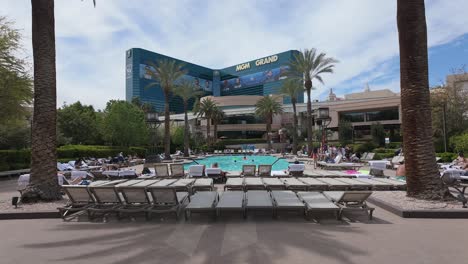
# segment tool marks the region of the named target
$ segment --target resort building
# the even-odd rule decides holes
[[[280,141],[280,134],[287,129],[291,129],[293,120],[292,114],[293,110],[289,98],[280,96],[279,91],[283,81],[287,78],[288,64],[294,59],[294,55],[297,51],[292,50],[257,59],[221,69],[211,69],[138,48],[134,48],[127,51],[126,56],[126,100],[130,101],[137,96],[141,102],[153,104],[155,110],[159,112],[164,111],[164,96],[160,85],[149,86],[155,82],[153,65],[157,65],[158,61],[166,59],[174,60],[183,64],[188,73],[184,78],[191,80],[205,93],[203,98],[211,98],[224,112],[226,117],[218,126],[218,137],[233,138],[258,138],[265,137],[266,127],[265,121],[255,116],[255,103],[263,96],[268,95],[275,96],[283,104],[284,114],[274,117],[272,127],[274,141]],[[374,123],[378,122],[383,125],[393,141],[398,140],[401,121],[400,95],[387,89],[374,91],[366,84],[362,92],[347,94],[342,98],[336,96],[331,88],[327,100],[320,102],[315,100],[312,105],[313,109],[328,107],[331,120],[325,124],[330,135],[328,140],[338,140],[338,125],[342,119],[350,121],[353,127],[353,140],[365,140],[370,139],[370,126]],[[183,105],[181,99],[173,96],[170,101],[171,120],[179,120],[178,124],[183,125]],[[300,93],[298,97],[297,109],[299,117],[299,126],[301,131],[305,132],[307,106],[304,100],[304,94]],[[206,120],[200,119],[189,112],[190,130],[194,133],[206,133]],[[194,100],[190,100],[188,109],[192,109]],[[316,130],[324,127],[315,123]]]

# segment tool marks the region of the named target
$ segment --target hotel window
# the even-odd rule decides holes
[[[399,113],[398,108],[394,108],[392,109],[388,109],[376,111],[368,112],[366,114],[366,120],[369,121],[375,121],[394,120],[398,120],[399,118]]]
[[[365,113],[361,112],[349,112],[347,113],[340,113],[340,120],[344,120],[352,122],[364,122],[365,120]]]

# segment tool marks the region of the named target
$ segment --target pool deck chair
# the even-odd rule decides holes
[[[321,181],[327,184],[329,190],[346,190],[350,188],[350,184],[338,180],[334,178],[318,178],[317,180]]]
[[[222,181],[224,177],[223,176],[223,171],[219,168],[207,168],[206,167],[205,172],[206,177],[211,178],[216,182]]]
[[[272,217],[275,215],[274,210],[274,208],[270,192],[263,190],[250,190],[252,191],[247,191],[245,195],[245,212],[244,217],[246,217],[249,212],[264,211],[269,211],[272,213]]]
[[[274,190],[276,191],[271,191],[271,195],[273,199],[275,207],[275,216],[277,216],[279,211],[299,211],[300,213],[305,215],[305,206],[304,204],[297,196],[293,191],[287,190],[279,191],[281,190]]]
[[[242,167],[242,171],[241,175],[244,177],[255,177],[256,175],[256,165],[243,165]]]
[[[259,165],[258,168],[258,176],[261,177],[269,177],[271,176],[272,166],[273,165]]]
[[[392,188],[393,186],[393,184],[383,182],[372,179],[361,178],[357,178],[356,181],[358,181],[370,184],[371,185],[373,190],[388,190]]]
[[[272,190],[285,190],[286,188],[286,184],[285,186],[284,182],[277,178],[262,178],[262,180],[267,189],[271,191]]]
[[[228,179],[225,185],[224,186],[224,190],[236,190],[243,191],[244,189],[244,178],[228,178]]]
[[[302,177],[304,175],[305,165],[303,164],[291,164],[288,166],[289,174],[293,177]]]
[[[406,182],[392,179],[380,178],[375,177],[375,178],[372,179],[374,180],[385,183],[390,184],[392,185],[392,189],[405,190],[406,188]]]
[[[88,209],[88,217],[91,221],[97,214],[102,214],[104,221],[108,220],[106,219],[107,215],[111,213],[117,213],[117,209],[121,206],[121,200],[115,188],[116,184],[117,185],[127,180],[113,180],[115,181],[110,181],[106,183],[95,186],[89,186],[88,188],[91,194],[94,198],[96,204]]]
[[[117,209],[118,214],[118,218],[121,218],[123,214],[128,214],[144,212],[151,206],[150,201],[147,195],[146,187],[154,183],[154,181],[150,180],[130,180],[114,186],[116,190],[120,195],[122,206]]]
[[[175,164],[170,164],[171,175],[169,175],[173,178],[183,178],[185,175],[184,168],[183,164],[179,164],[173,163]]]
[[[65,193],[69,200],[65,206],[57,208],[63,220],[66,221],[70,220],[84,213],[87,213],[87,209],[95,204],[94,200],[88,190],[88,186],[84,185],[66,185],[62,186]],[[90,184],[96,186],[110,181],[97,181]]]
[[[155,164],[154,169],[155,167],[155,172],[156,178],[166,178],[170,177],[169,173],[168,166],[167,164]]]
[[[152,213],[161,214],[170,213],[174,213],[178,221],[180,213],[183,208],[189,201],[189,196],[187,192],[176,192],[175,188],[169,187],[161,187],[153,185],[147,186],[147,190],[152,198],[152,205],[146,209],[147,215],[146,215],[148,220],[151,219]]]
[[[340,220],[340,207],[331,201],[320,192],[298,192],[297,194],[304,203],[306,207],[305,215],[308,220],[311,212],[333,212],[335,215],[337,220]]]
[[[305,183],[295,178],[283,178],[279,179],[282,180],[286,186],[287,189],[289,190],[302,191],[306,191],[308,187]]]
[[[307,190],[310,191],[323,191],[328,189],[328,184],[325,183],[314,178],[300,177],[302,178],[296,178],[300,181],[304,182],[307,186]]]
[[[343,192],[335,191],[330,191],[322,193],[326,196],[338,206],[340,207],[340,219],[343,212],[346,211],[352,211],[359,210],[364,211],[367,213],[370,220],[372,219],[372,214],[375,208],[370,208],[372,207],[367,206],[366,201],[368,197],[372,194],[372,191],[347,191]]]
[[[212,213],[215,218],[216,216],[216,205],[219,199],[219,194],[215,191],[202,191],[194,194],[191,198],[190,203],[186,206],[185,211],[185,219],[187,220],[192,217],[192,213]]]
[[[203,165],[193,165],[189,167],[188,173],[188,177],[197,178],[203,177],[204,175],[205,166]]]
[[[245,195],[243,191],[225,191],[221,196],[216,206],[216,216],[220,216],[222,212],[228,211],[241,212],[243,217],[245,217],[244,198]]]
[[[356,180],[357,179],[343,178],[336,179],[336,180],[349,184],[348,190],[368,190],[372,189],[372,185],[368,183]]]
[[[247,177],[248,178],[244,178],[244,188],[246,191],[249,190],[265,190],[266,188],[261,178],[257,178]]]
[[[192,186],[196,179],[191,178],[188,178],[184,179],[179,179],[176,181],[170,184],[169,186],[175,188],[177,192],[178,191],[185,191],[191,193],[192,193]]]
[[[207,178],[203,178],[199,179],[196,179],[192,187],[192,192],[194,193],[198,191],[213,191],[214,189],[213,179]]]

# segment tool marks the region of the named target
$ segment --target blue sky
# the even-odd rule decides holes
[[[294,1],[252,0],[197,1],[193,0],[141,0],[137,1],[117,0],[97,0],[97,8],[93,7],[91,0],[55,0],[56,23],[58,104],[80,101],[102,109],[109,99],[125,99],[125,50],[135,47],[144,48],[212,68],[221,68],[292,49],[316,48],[340,60],[335,73],[324,77],[325,85],[316,84],[317,88],[313,93],[313,99],[324,99],[331,87],[338,96],[362,90],[367,82],[372,89],[389,89],[399,92],[398,37],[396,23],[396,0],[331,0],[327,1],[313,0]],[[430,72],[430,85],[440,84],[450,70],[468,63],[468,17],[465,12],[468,8],[468,0],[426,0]],[[30,0],[0,0],[0,15],[9,17],[24,34],[24,50],[21,55],[31,59],[31,19]]]

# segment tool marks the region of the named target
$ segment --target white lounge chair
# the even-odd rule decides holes
[[[204,175],[205,166],[203,165],[193,165],[189,167],[188,173],[188,177],[203,177]]]
[[[289,172],[291,176],[295,177],[299,177],[303,176],[303,174],[305,169],[305,165],[303,164],[290,164],[288,167]]]

